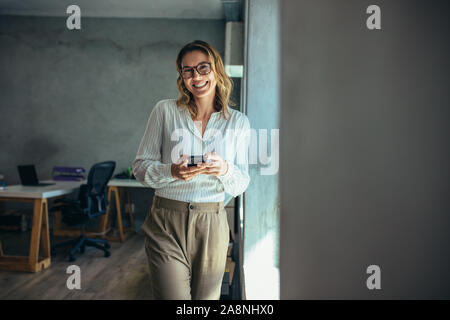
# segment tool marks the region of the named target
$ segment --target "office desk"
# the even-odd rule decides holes
[[[4,190],[0,190],[0,202],[26,202],[33,203],[33,212],[31,236],[29,254],[28,256],[4,256],[0,245],[0,270],[11,270],[20,271],[37,272],[49,267],[51,263],[50,250],[48,207],[47,199],[63,196],[71,193],[77,190],[82,182],[72,181],[46,181],[54,183],[54,185],[38,187],[28,187],[20,185],[7,186]],[[38,256],[41,252],[41,258]]]
[[[115,242],[122,242],[135,233],[134,228],[134,219],[132,211],[129,190],[129,188],[147,188],[139,182],[133,179],[111,179],[108,183],[107,197],[108,201],[107,212],[99,218],[98,225],[95,230],[86,230],[86,236],[103,238]],[[56,212],[54,222],[53,235],[56,236],[75,237],[80,235],[80,231],[79,228],[71,228],[66,226],[62,226],[60,213]],[[123,226],[123,221],[120,190],[125,190],[127,199],[128,211],[130,219],[130,227],[125,229]],[[111,219],[112,194],[114,197],[117,216],[117,230],[110,229]]]
[[[107,228],[108,220],[110,216],[110,212],[111,196],[113,192],[114,194],[116,203],[117,215],[117,220],[118,230],[119,236],[108,235],[107,239],[111,241],[118,241],[122,242],[134,233],[134,219],[132,211],[129,190],[129,188],[151,188],[146,186],[134,179],[111,179],[108,184],[108,210],[105,216],[105,220],[101,220],[100,223],[99,232],[110,232],[105,228]],[[130,216],[130,221],[131,227],[126,230],[123,227],[122,220],[121,203],[119,191],[121,189],[125,189],[127,198],[128,212]],[[227,205],[233,198],[230,194],[225,194],[224,204]]]
[[[131,235],[135,233],[134,228],[134,219],[130,199],[129,188],[149,188],[141,183],[133,179],[111,179],[108,184],[108,202],[111,203],[111,197],[113,193],[115,199],[117,215],[117,223],[119,236],[107,235],[107,239],[111,241],[118,241],[122,242]],[[119,189],[125,189],[127,198],[128,212],[130,219],[130,228],[126,229],[123,228],[121,207]],[[107,226],[108,221],[107,220],[110,216],[110,204],[108,207],[108,211],[106,215],[107,218],[103,221],[102,229],[105,230]]]
[[[108,220],[110,216],[111,199],[111,195],[114,193],[115,200],[116,204],[117,216],[117,223],[119,236],[107,235],[107,240],[114,241],[118,241],[122,242],[134,233],[134,219],[132,211],[129,190],[129,188],[150,188],[137,181],[134,179],[111,179],[108,184],[108,210],[104,220],[100,220],[100,226],[98,230],[103,232],[108,231],[107,228]],[[130,228],[126,229],[123,228],[122,220],[121,203],[119,191],[121,189],[125,189],[127,198],[128,211],[130,218]],[[234,198],[231,195],[225,194],[225,206]]]

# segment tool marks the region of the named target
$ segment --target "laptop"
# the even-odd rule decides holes
[[[19,177],[20,175],[21,184],[25,186],[45,186],[54,185],[54,183],[39,183],[38,179],[34,165],[19,165],[18,167]]]

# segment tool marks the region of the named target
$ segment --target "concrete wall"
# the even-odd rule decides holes
[[[261,174],[261,169],[269,167],[262,163],[258,156],[258,163],[250,166],[250,171],[251,182],[245,194],[244,203],[245,212],[244,225],[244,270],[246,299],[277,299],[279,295],[278,254],[279,222],[278,172],[268,175]],[[258,143],[267,145],[269,151],[272,147],[270,130],[279,128],[279,53],[278,0],[249,0],[247,4],[246,25],[246,53],[245,88],[246,110],[252,128],[257,130],[261,129],[268,130],[267,142],[260,140],[261,136],[257,135]]]
[[[175,59],[180,48],[186,43],[195,39],[202,39],[213,44],[223,55],[224,45],[225,22],[218,20],[195,20],[83,18],[80,31],[68,31],[65,18],[0,16],[0,173],[4,174],[8,184],[18,184],[19,180],[16,165],[34,162],[40,179],[50,179],[53,165],[82,166],[88,169],[96,162],[114,159],[117,163],[116,173],[127,168],[133,161],[149,115],[156,102],[161,99],[177,97]],[[137,205],[137,219],[143,219],[147,211],[153,191],[149,190],[137,190],[131,194]]]
[[[281,153],[280,189],[281,199],[280,228],[280,251],[281,299],[333,298],[368,299],[384,298],[405,299],[450,298],[450,196],[450,159],[448,150],[450,143],[449,40],[448,1],[375,1],[381,8],[382,30],[371,31],[366,28],[366,9],[373,1],[350,0],[340,1],[329,0],[311,1],[286,0],[282,2],[282,60]],[[366,269],[370,264],[381,267],[381,290],[368,290]]]

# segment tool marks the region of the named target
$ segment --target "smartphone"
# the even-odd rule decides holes
[[[195,166],[199,163],[204,163],[205,161],[203,155],[198,155],[196,156],[190,156],[189,162],[188,162],[187,166],[190,167]]]

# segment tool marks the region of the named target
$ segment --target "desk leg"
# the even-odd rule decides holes
[[[102,233],[106,232],[108,225],[110,216],[111,208],[111,194],[112,192],[111,187],[108,187],[107,195],[107,199],[108,205],[107,203],[106,213],[99,218],[99,226],[97,232]]]
[[[131,202],[129,189],[126,190],[127,195],[128,209],[130,219],[130,223],[131,229],[134,229],[134,215],[132,209],[132,204]]]
[[[42,216],[43,206],[42,199],[35,199],[34,202],[33,216],[32,225],[30,245],[29,258],[29,265],[37,264],[38,260],[40,242],[42,222]]]
[[[113,230],[110,235],[106,237],[107,240],[116,242],[118,241],[123,242],[130,236],[134,234],[134,230],[133,226],[134,224],[134,220],[132,214],[130,216],[131,227],[130,230],[124,230],[122,216],[120,193],[119,187],[115,186],[109,186],[108,189],[108,205],[107,212],[105,215],[107,220],[111,218],[111,202],[112,194],[114,194],[115,200],[115,204],[117,216],[117,221],[116,230],[119,234],[119,236],[115,236]],[[129,194],[128,197],[129,200]]]
[[[39,271],[46,268],[50,266],[50,250],[49,235],[48,220],[47,199],[35,199],[34,202],[33,217],[33,221],[31,233],[30,250],[28,260],[30,271],[35,272]],[[41,246],[43,250],[43,256],[44,260],[39,261],[39,247]]]
[[[31,233],[29,256],[4,256],[0,249],[0,270],[8,270],[32,272],[37,272],[49,267],[51,263],[49,233],[47,199],[13,199],[9,198],[1,200],[27,202],[33,202],[33,223]],[[39,261],[39,248],[41,248],[42,259]]]
[[[117,187],[114,186],[110,189],[115,193],[115,197],[117,216],[117,221],[119,232],[120,237],[120,241],[123,242],[125,238],[124,236],[122,220],[121,207],[119,196],[119,191]]]
[[[49,226],[48,219],[49,221],[48,212],[48,203],[46,199],[44,199],[42,205],[43,209],[42,214],[41,238],[41,254],[44,259],[46,258],[50,258],[50,241],[49,230]]]

